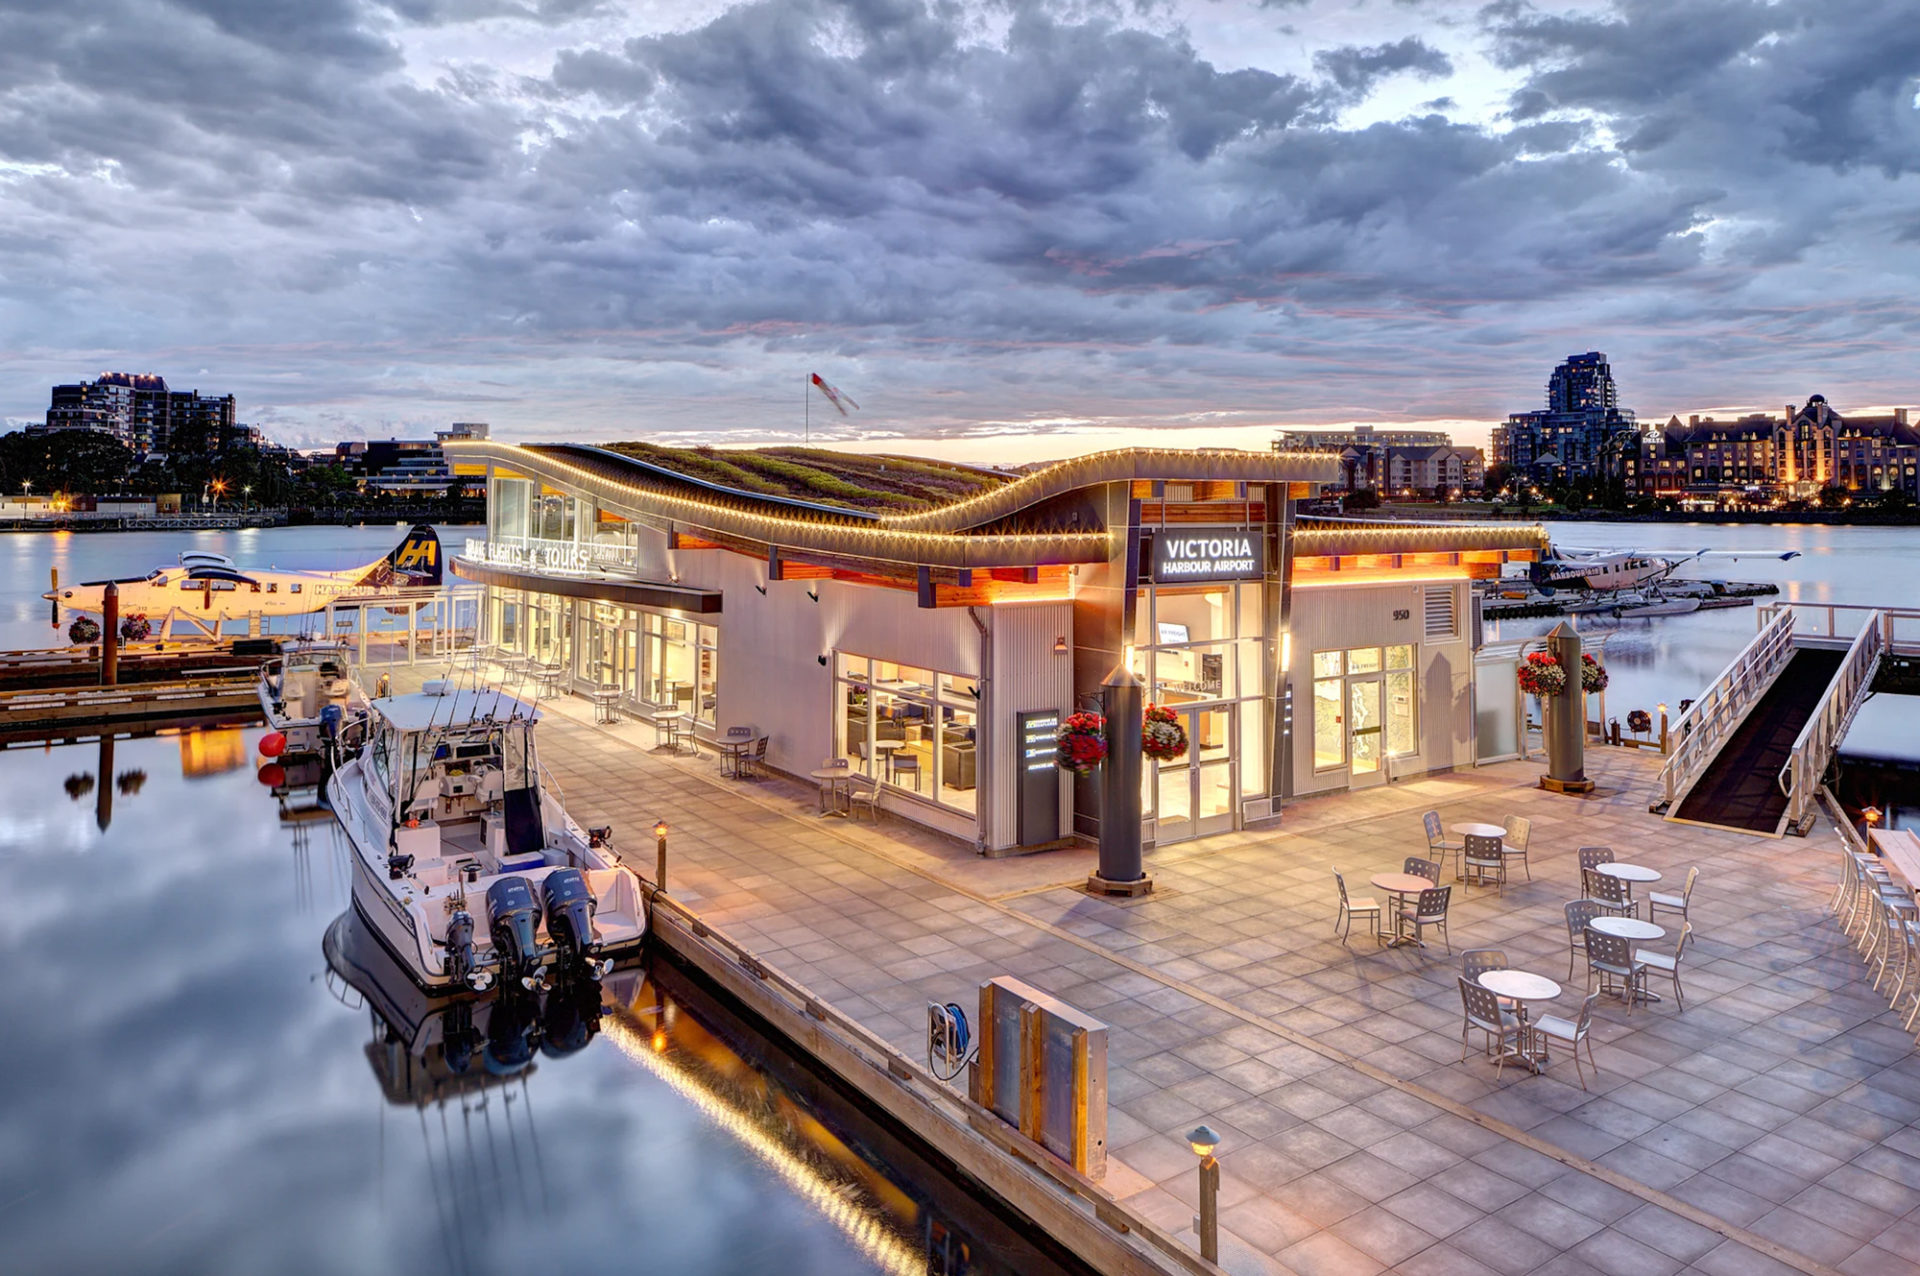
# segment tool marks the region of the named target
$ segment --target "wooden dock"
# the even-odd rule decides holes
[[[236,714],[258,709],[257,681],[263,655],[228,643],[190,646],[134,644],[120,651],[116,685],[101,686],[99,649],[80,647],[0,652],[0,740],[18,739],[30,734],[167,719]]]

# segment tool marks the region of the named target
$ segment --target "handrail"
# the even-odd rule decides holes
[[[1663,800],[1669,812],[1717,754],[1722,744],[1792,656],[1795,615],[1790,609],[1775,616],[1669,728],[1669,739],[1679,741],[1661,772]]]
[[[1871,849],[1849,820],[1838,798],[1824,782],[1817,786],[1817,799],[1849,850],[1859,853],[1870,853]]]
[[[1820,778],[1861,703],[1863,690],[1870,689],[1885,646],[1886,618],[1878,610],[1869,612],[1841,664],[1828,685],[1820,703],[1797,736],[1790,755],[1775,779],[1788,798],[1787,827],[1798,828],[1809,813]]]
[[[788,1010],[836,1030],[845,1045],[864,1065],[889,1078],[924,1112],[983,1135],[1013,1157],[1013,1163],[1042,1175],[1061,1191],[1062,1202],[1088,1215],[1117,1243],[1142,1253],[1125,1239],[1129,1234],[1158,1256],[1190,1276],[1221,1276],[1222,1268],[1205,1259],[1109,1191],[1037,1145],[1024,1142],[996,1116],[942,1082],[871,1029],[815,995],[804,984],[752,953],[678,900],[660,890],[642,874],[642,888],[655,920],[662,912],[673,914],[673,922],[720,954],[785,1005]]]

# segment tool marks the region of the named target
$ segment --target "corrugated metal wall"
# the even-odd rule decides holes
[[[988,837],[993,850],[1014,846],[1017,835],[1016,789],[1019,752],[1015,714],[1037,710],[1072,711],[1073,674],[1071,654],[1055,652],[1056,639],[1065,638],[1069,653],[1073,646],[1072,607],[1070,603],[1002,604],[991,609],[993,635],[992,708],[992,792],[993,817]],[[1070,777],[1062,772],[1060,826],[1063,837],[1072,830]]]

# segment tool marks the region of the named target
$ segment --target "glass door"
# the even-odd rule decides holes
[[[1376,676],[1350,677],[1348,681],[1350,788],[1361,788],[1384,782],[1386,778],[1384,767],[1385,742],[1382,717],[1383,678]]]
[[[1237,809],[1232,745],[1234,708],[1217,708],[1179,708],[1189,743],[1188,752],[1175,760],[1150,764],[1156,787],[1155,841],[1158,846],[1233,829]]]

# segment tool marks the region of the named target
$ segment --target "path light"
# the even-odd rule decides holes
[[[669,827],[666,821],[660,820],[654,825],[653,830],[657,843],[656,889],[663,894],[667,891],[667,841]]]
[[[1870,828],[1877,825],[1883,817],[1883,813],[1881,809],[1871,804],[1862,809],[1862,818]]]
[[[1199,1214],[1196,1224],[1202,1258],[1210,1262],[1218,1263],[1218,1210],[1219,1164],[1214,1154],[1221,1137],[1207,1125],[1202,1124],[1186,1135],[1190,1146],[1199,1159]]]

